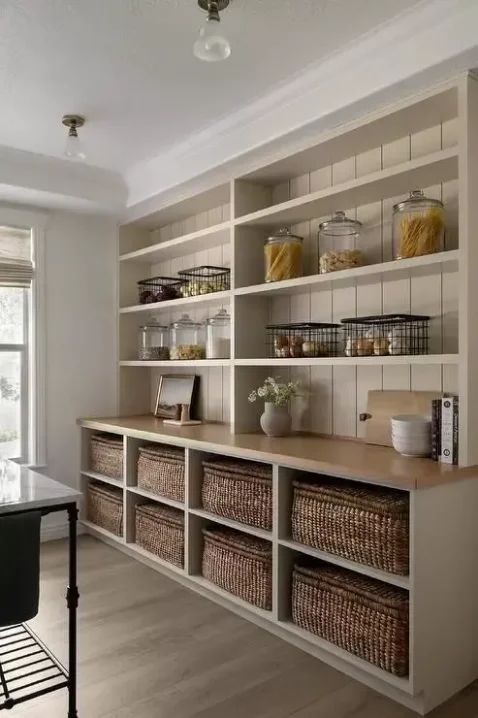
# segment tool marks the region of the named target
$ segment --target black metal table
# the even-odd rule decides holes
[[[66,596],[68,615],[68,669],[54,656],[27,624],[20,624],[0,629],[0,711],[13,709],[17,705],[33,699],[61,689],[68,689],[68,718],[77,718],[77,611],[79,596],[77,581],[77,532],[78,510],[76,502],[70,500],[45,507],[34,506],[30,509],[8,510],[8,516],[41,509],[42,516],[63,511],[68,512],[69,532],[69,576]]]

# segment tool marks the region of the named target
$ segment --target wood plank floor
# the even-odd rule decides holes
[[[264,631],[134,560],[90,537],[81,537],[80,542],[80,637],[79,718],[411,718],[414,714]],[[66,565],[66,542],[59,541],[43,545],[41,611],[32,625],[53,651],[65,662],[66,636],[64,589]],[[13,717],[66,718],[66,691],[14,708]],[[474,685],[429,716],[435,718],[478,718],[478,685]]]

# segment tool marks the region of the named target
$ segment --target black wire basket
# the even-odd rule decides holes
[[[230,289],[230,268],[203,265],[198,267],[179,271],[178,273],[183,283],[182,291],[184,297],[190,297],[222,291],[226,291]]]
[[[271,325],[266,326],[268,356],[276,358],[299,358],[332,357],[342,354],[343,350],[343,336],[339,324],[308,322],[304,323],[294,323]]]
[[[155,277],[138,282],[139,304],[147,304],[176,299],[183,297],[182,290],[183,282],[179,278],[161,277]]]
[[[345,334],[345,356],[376,356],[419,355],[428,354],[430,316],[406,314],[390,314],[388,315],[374,315],[342,319],[341,321]]]

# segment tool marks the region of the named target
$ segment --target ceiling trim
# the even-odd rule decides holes
[[[474,0],[425,0],[418,5],[391,21],[372,31],[340,52],[307,69],[299,76],[263,97],[152,159],[141,162],[126,172],[125,179],[128,189],[128,208],[125,219],[132,221],[151,212],[183,186],[192,187],[195,182],[204,185],[224,182],[242,167],[248,172],[254,161],[263,164],[276,158],[279,146],[289,151],[301,143],[310,144],[313,136],[330,129],[339,122],[349,121],[386,103],[393,102],[478,64],[478,42],[476,34],[478,23],[478,3]]]

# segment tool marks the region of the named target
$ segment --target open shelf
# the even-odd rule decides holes
[[[119,366],[130,367],[211,367],[224,367],[231,366],[231,359],[219,359],[209,360],[177,360],[155,361],[125,360],[119,362]]]
[[[248,366],[252,367],[267,366],[275,367],[278,366],[356,366],[379,365],[387,366],[400,365],[425,365],[429,364],[440,365],[453,365],[459,363],[459,354],[429,354],[425,355],[407,355],[385,356],[347,357],[346,356],[334,357],[304,358],[288,358],[284,359],[274,358],[235,359],[234,364],[238,366]]]
[[[329,273],[306,276],[295,279],[260,284],[238,288],[233,292],[237,296],[247,295],[258,296],[275,296],[293,294],[300,294],[322,288],[329,287],[331,283],[352,284],[365,277],[384,277],[406,272],[411,276],[425,267],[429,267],[439,272],[446,268],[458,268],[459,250],[451,250],[409,259],[397,260],[368,265],[351,269],[347,269]]]
[[[118,536],[105,529],[86,519],[81,519],[81,523],[93,533],[100,537],[104,537],[123,545],[125,542],[124,536]]]
[[[172,239],[157,243],[148,247],[120,255],[120,262],[134,262],[142,264],[152,264],[172,258],[179,257],[195,252],[199,252],[219,246],[225,243],[229,240],[231,222],[224,222],[219,224],[181,236]]]
[[[385,682],[409,694],[413,693],[412,683],[408,677],[398,677],[362,659],[326,640],[299,627],[290,620],[281,623],[285,630],[306,642],[313,648],[329,653],[340,659]],[[319,654],[317,657],[322,658]]]
[[[200,575],[190,575],[188,578],[195,584],[205,589],[210,594],[215,594],[222,599],[243,609],[250,613],[254,614],[270,621],[272,620],[272,611],[265,610],[251,604],[217,586]]]
[[[410,581],[409,576],[396,575],[362,564],[329,553],[291,540],[279,540],[280,545],[299,553],[305,554],[352,571],[363,574],[378,580],[409,590],[410,586]]]
[[[272,540],[272,533],[266,530],[238,522],[201,509],[194,508],[189,509],[189,513],[239,531],[270,541]]]
[[[197,307],[205,304],[216,303],[224,303],[229,301],[232,293],[228,291],[214,292],[207,294],[164,301],[147,304],[134,305],[120,308],[120,314],[124,314],[150,312],[160,311],[168,309],[180,309],[192,306]]]
[[[93,471],[86,470],[82,470],[81,475],[85,477],[114,486],[120,488],[124,488],[124,484],[122,480],[111,478]]]
[[[185,575],[184,569],[177,566],[171,563],[160,558],[154,554],[148,551],[137,544],[126,542],[126,547],[138,555],[143,557],[148,560],[160,567],[167,569],[167,570],[179,575]]]
[[[241,226],[274,227],[295,224],[332,213],[338,207],[351,207],[368,204],[377,200],[401,195],[409,191],[411,187],[426,187],[437,183],[455,179],[458,175],[458,149],[453,147],[402,163],[388,169],[373,172],[357,179],[352,180],[275,205],[266,208],[235,219],[234,223]]]
[[[146,498],[154,502],[167,505],[184,511],[185,508],[184,503],[147,491],[136,486],[128,486],[127,491],[139,496]]]

